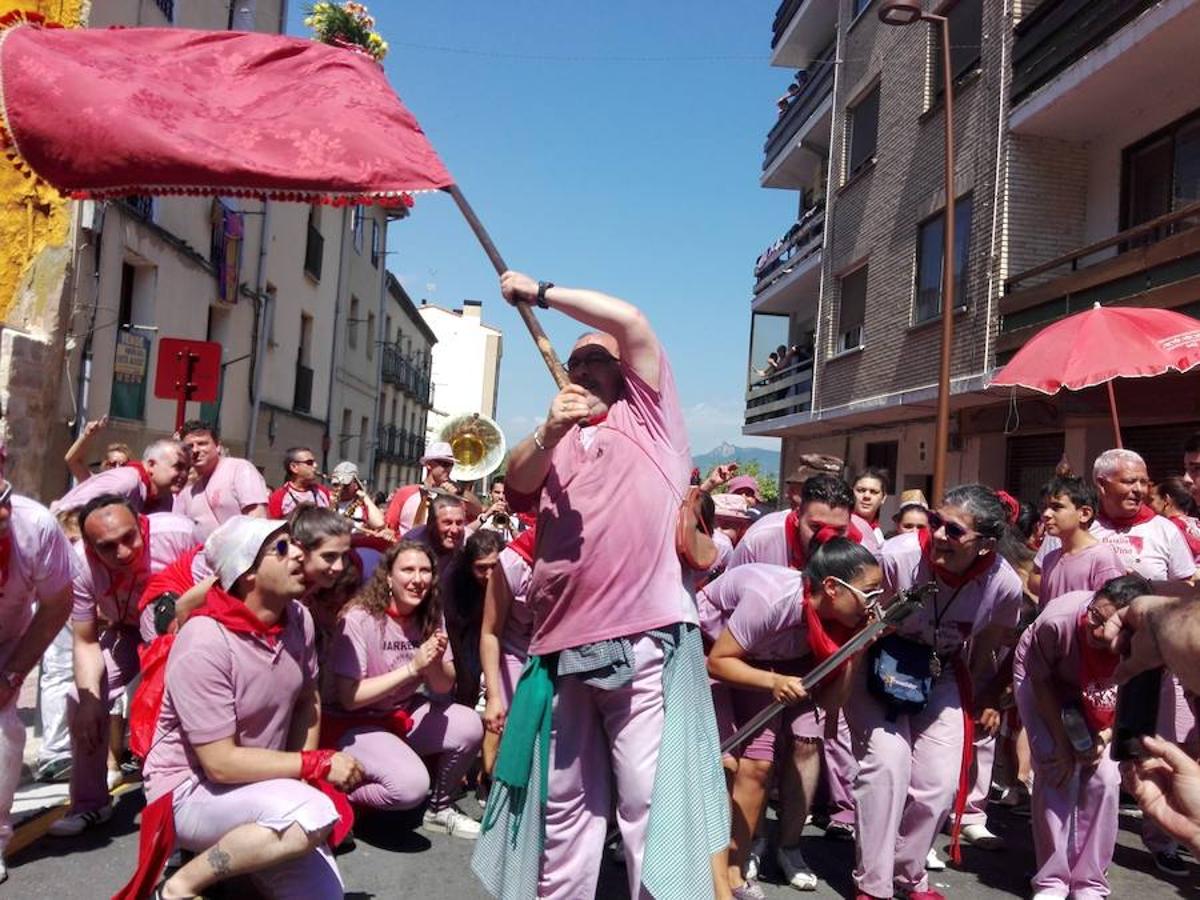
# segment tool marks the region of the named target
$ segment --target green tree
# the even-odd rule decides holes
[[[751,460],[744,462],[735,459],[738,465],[738,475],[746,475],[754,477],[758,481],[760,499],[767,505],[774,505],[779,497],[779,490],[777,474],[773,472],[764,472],[758,460]],[[713,493],[720,493],[725,492],[726,488],[723,484],[715,489]],[[711,473],[711,468],[705,477]]]

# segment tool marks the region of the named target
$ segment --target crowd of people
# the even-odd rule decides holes
[[[927,873],[947,866],[934,843],[946,828],[954,861],[960,844],[1003,851],[987,820],[990,802],[1027,809],[1036,857],[1031,889],[1036,900],[1106,897],[1122,784],[1145,811],[1142,838],[1159,870],[1181,875],[1200,846],[1200,777],[1193,692],[1200,691],[1200,605],[1191,597],[1200,551],[1200,435],[1183,449],[1182,474],[1150,482],[1144,460],[1131,450],[1106,450],[1083,476],[1060,470],[1036,497],[1020,499],[980,484],[956,485],[931,504],[919,489],[900,492],[888,523],[889,472],[868,468],[847,479],[842,459],[806,454],[786,477],[782,510],[764,504],[755,479],[722,465],[702,479],[693,470],[671,367],[645,315],[618,298],[505,273],[504,298],[551,308],[585,325],[543,424],[511,450],[505,475],[481,498],[455,481],[449,444],[429,445],[423,481],[376,502],[349,461],[337,464],[325,485],[310,447],[285,451],[286,481],[272,492],[252,463],[226,453],[215,424],[196,421],[145,448],[140,461],[111,444],[99,473],[78,469],[95,427],[70,451],[78,483],[48,508],[0,486],[0,850],[7,843],[25,736],[15,705],[24,677],[40,663],[41,778],[70,781],[70,806],[49,834],[75,836],[112,818],[114,786],[140,778],[146,797],[136,871],[119,898],[190,898],[231,877],[250,877],[268,897],[343,897],[335,849],[353,838],[354,815],[422,809],[422,828],[474,842],[473,871],[495,897],[591,898],[614,826],[632,897],[758,898],[767,869],[802,892],[819,886],[805,858],[806,824],[857,845],[853,879],[858,898],[940,898]],[[1117,729],[1118,684],[1157,671],[1158,719],[1144,736]],[[899,598],[915,610],[816,686],[808,674]],[[468,790],[485,806],[481,822],[458,806]]]

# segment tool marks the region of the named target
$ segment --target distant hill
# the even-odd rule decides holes
[[[739,447],[727,442],[704,454],[694,456],[693,463],[705,474],[714,466],[736,460],[743,464],[756,460],[764,473],[777,474],[780,462],[780,455],[778,451],[760,448]]]

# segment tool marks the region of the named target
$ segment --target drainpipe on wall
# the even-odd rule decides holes
[[[384,341],[379,341],[379,335],[385,331],[387,300],[388,296],[386,259],[387,249],[388,216],[385,207],[371,207],[373,209],[385,209],[384,216],[383,233],[379,256],[379,273],[380,287],[374,351],[376,355],[375,390],[375,397],[372,403],[372,418],[376,419],[372,433],[375,439],[375,447],[371,457],[372,469],[370,475],[372,482],[377,481],[376,475],[379,469],[379,445],[378,440],[379,428],[382,423],[379,408],[379,399],[383,395],[382,378],[383,355],[386,345],[387,335],[383,333]],[[380,489],[377,483],[375,489]]]
[[[109,201],[100,201],[96,204],[92,222],[94,258],[93,286],[90,318],[81,349],[79,373],[76,386],[74,431],[76,439],[81,436],[87,422],[87,408],[89,400],[93,339],[100,298],[100,289],[103,234]]]
[[[322,470],[329,472],[329,450],[325,447],[332,447],[330,437],[334,411],[333,406],[334,386],[336,378],[341,337],[338,330],[342,301],[342,284],[347,238],[347,211],[354,207],[343,205],[339,232],[339,243],[338,266],[335,283],[335,291],[334,314],[332,334],[332,347],[327,401],[325,437],[322,450]]]
[[[270,318],[274,313],[272,298],[265,291],[267,258],[270,234],[270,203],[264,199],[260,227],[260,245],[258,257],[254,300],[258,314],[258,329],[252,358],[253,374],[251,415],[248,428],[246,458],[253,460],[258,428],[258,422],[262,393],[263,371],[265,367]]]

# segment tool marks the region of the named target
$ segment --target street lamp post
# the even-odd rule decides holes
[[[951,364],[954,332],[955,285],[954,272],[955,214],[953,113],[953,99],[949,25],[947,17],[925,12],[919,0],[886,0],[879,9],[879,17],[885,24],[903,26],[922,20],[940,28],[941,60],[944,101],[944,182],[945,204],[943,228],[942,311],[942,329],[933,469],[932,502],[939,503],[944,495],[949,441]]]

